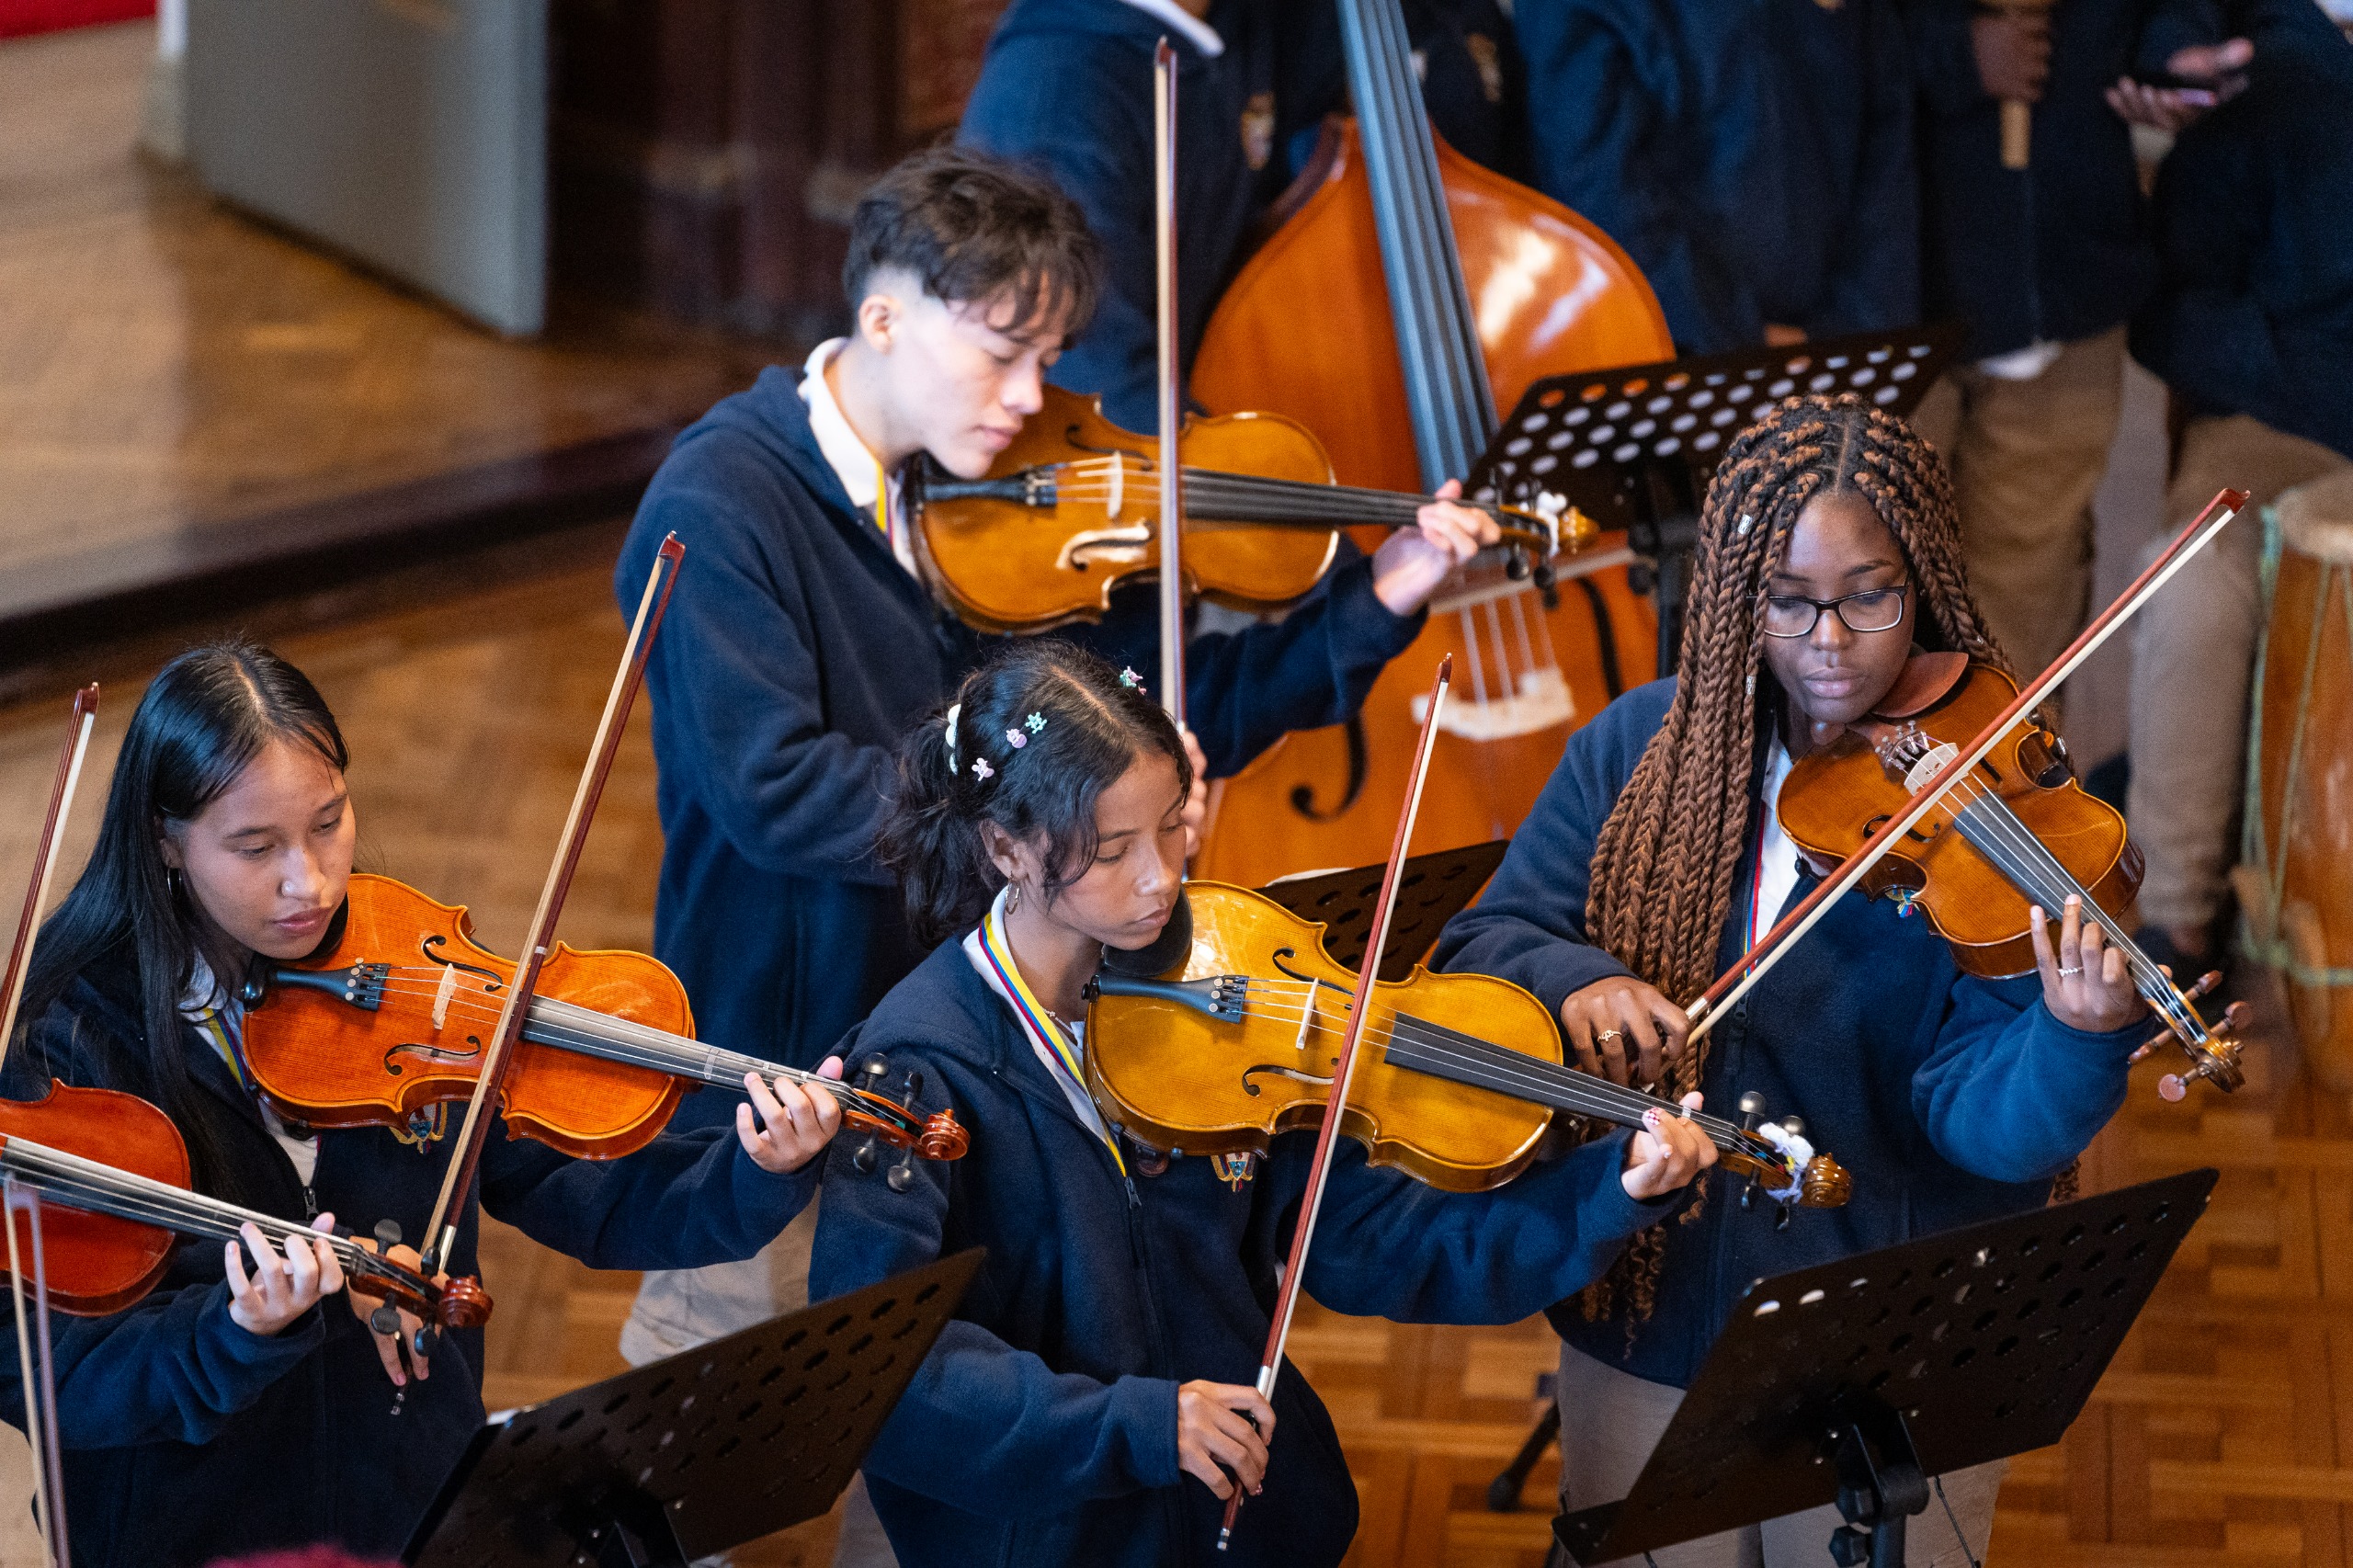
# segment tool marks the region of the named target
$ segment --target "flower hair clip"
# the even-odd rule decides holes
[[[975,758],[971,769],[978,779],[985,781],[995,776],[995,771],[984,757]]]
[[[1008,744],[1017,750],[1027,745],[1029,735],[1017,726],[1004,732]]]
[[[1131,667],[1122,669],[1119,677],[1120,686],[1127,688],[1141,689],[1142,686],[1142,680]]]

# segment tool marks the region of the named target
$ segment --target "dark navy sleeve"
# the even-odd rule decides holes
[[[793,1173],[779,1176],[761,1169],[743,1148],[731,1123],[662,1135],[633,1154],[611,1161],[577,1160],[534,1142],[508,1139],[503,1126],[493,1131],[483,1156],[481,1187],[483,1209],[540,1242],[593,1267],[615,1269],[684,1268],[747,1258],[777,1235],[813,1198],[824,1162],[822,1154]]]
[[[1521,0],[1514,15],[1529,81],[1532,166],[1537,187],[1596,223],[1630,254],[1657,296],[1677,347],[1685,353],[1719,353],[1761,342],[1765,317],[1756,293],[1720,254],[1702,210],[1681,199],[1688,181],[1666,155],[1677,134],[1673,112],[1646,78],[1643,68],[1669,69],[1673,52],[1660,39],[1630,37],[1620,6],[1596,6],[1582,0]]]
[[[1196,634],[1187,644],[1188,718],[1215,778],[1233,775],[1289,732],[1341,723],[1359,709],[1385,665],[1411,643],[1426,623],[1426,614],[1396,617],[1373,592],[1371,561],[1359,555],[1335,569],[1280,620],[1256,622],[1235,631]],[[1133,666],[1149,683],[1157,680],[1159,639],[1155,597],[1146,590],[1120,592],[1101,625],[1074,634],[1114,664]]]
[[[1903,32],[1893,14],[1883,9],[1866,13],[1868,62],[1861,88],[1867,99],[1856,185],[1843,236],[1830,250],[1829,290],[1824,311],[1808,328],[1817,336],[1900,327],[1915,323],[1920,317],[1921,220],[1910,65]]]
[[[2132,355],[2198,408],[2231,413],[2254,413],[2268,409],[2268,390],[2285,380],[2279,347],[2252,281],[2268,216],[2269,173],[2243,137],[2203,134],[2195,127],[2181,138],[2158,176],[2154,209],[2161,268],[2161,284],[2131,325]]]
[[[1441,934],[1434,960],[1438,969],[1485,973],[1513,982],[1537,995],[1555,1016],[1568,994],[1603,979],[1631,972],[1585,935],[1591,857],[1600,829],[1672,698],[1672,683],[1662,680],[1626,694],[1569,738],[1562,761],[1515,836],[1499,869],[1477,903],[1449,922]]]
[[[1940,118],[1961,114],[1987,100],[1976,62],[1971,24],[1973,17],[1980,14],[1973,0],[1904,0],[1903,10],[1904,29],[1911,58],[1910,80],[1915,84],[1921,101]]]
[[[2086,1033],[2063,1024],[2041,1004],[2040,981],[2029,977],[1996,983],[1962,976],[1954,983],[1947,1009],[1927,1011],[1927,1027],[1937,1030],[1931,1051],[1912,1081],[1914,1109],[1937,1152],[1955,1165],[1992,1180],[2022,1183],[2051,1177],[2079,1155],[2121,1105],[2127,1084],[2127,1057],[2154,1025],[2147,1018],[2111,1033]]]
[[[675,530],[689,551],[648,661],[649,699],[670,714],[672,733],[698,737],[694,749],[663,757],[665,767],[692,770],[694,790],[741,857],[763,872],[879,885],[891,880],[869,852],[884,813],[884,792],[894,765],[888,748],[858,744],[827,724],[812,630],[796,609],[806,593],[826,590],[799,582],[788,552],[762,548],[761,534],[789,518],[820,528],[832,524],[763,465],[713,463],[689,480],[658,479],[641,510],[616,578],[624,615],[633,614],[652,557],[651,542]]]
[[[215,1437],[230,1419],[254,1403],[268,1386],[325,1344],[324,1306],[342,1310],[340,1295],[313,1308],[275,1336],[253,1334],[230,1318],[228,1284],[222,1281],[153,1293],[125,1311],[95,1320],[51,1314],[60,1440],[69,1449],[119,1448],[159,1442],[202,1444]],[[14,1333],[0,1326],[0,1416],[23,1428],[23,1391]]]
[[[1027,33],[995,43],[960,124],[960,142],[1041,169],[1079,204],[1102,250],[1105,270],[1097,313],[1080,340],[1061,358],[1050,378],[1060,385],[1100,395],[1107,415],[1125,428],[1148,433],[1157,428],[1156,276],[1149,74],[1137,74],[1133,52],[1090,38]]]
[[[1622,1131],[1579,1147],[1563,1159],[1539,1165],[1497,1190],[1477,1194],[1442,1193],[1395,1170],[1370,1167],[1361,1146],[1350,1140],[1338,1148],[1306,1267],[1306,1286],[1318,1301],[1338,1312],[1409,1323],[1504,1324],[1520,1321],[1583,1290],[1608,1267],[1629,1235],[1676,1212],[1681,1194],[1649,1202],[1629,1197],[1620,1179],[1631,1134]],[[1295,1180],[1302,1185],[1313,1142],[1301,1134],[1277,1153],[1277,1164],[1297,1166]]]
[[[1079,1503],[1178,1482],[1176,1383],[1131,1374],[1108,1383],[1084,1375],[1056,1372],[1033,1352],[1019,1350],[978,1324],[959,1318],[947,1324],[866,1458],[865,1471],[896,1485],[986,1518],[1060,1514]],[[828,1185],[819,1216],[810,1276],[812,1300],[830,1299],[940,1257],[955,1168],[947,1163],[921,1161],[909,1191],[893,1193],[881,1177],[840,1176]],[[892,1050],[894,1066],[911,1057],[935,1084],[947,1081],[920,1052]],[[942,1452],[958,1456],[952,1466],[939,1463]]]

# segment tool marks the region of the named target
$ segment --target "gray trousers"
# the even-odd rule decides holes
[[[810,1262],[821,1199],[811,1203],[776,1239],[751,1259],[692,1269],[648,1271],[620,1336],[620,1353],[636,1367],[807,1305]],[[896,1568],[896,1560],[866,1493],[861,1473],[849,1486],[834,1558],[835,1568]],[[697,1568],[723,1568],[725,1559],[710,1559]]]
[[[1634,1376],[1563,1345],[1555,1393],[1561,1411],[1562,1508],[1573,1511],[1624,1499],[1683,1399],[1682,1391]],[[1650,1553],[1659,1568],[1828,1568],[1830,1536],[1843,1523],[1835,1506],[1824,1506]],[[1943,1502],[1932,1491],[1928,1509],[1912,1519],[1906,1541],[1909,1568],[1969,1568],[1984,1558],[2006,1460],[1942,1476]]]
[[[2297,484],[2353,465],[2331,449],[2274,429],[2247,415],[2193,418],[2184,431],[2166,502],[2168,540],[2226,486],[2248,490],[2251,505],[2144,608],[2136,620],[2130,705],[2131,773],[2128,806],[2131,831],[2147,860],[2137,907],[2144,923],[2162,926],[2203,926],[2218,915],[2237,850],[2229,831],[2245,786],[2245,755],[2255,653],[2263,611],[2259,589],[2263,508]]]

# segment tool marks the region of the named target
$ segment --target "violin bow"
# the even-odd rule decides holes
[[[1311,1242],[1340,1133],[1358,1045],[1366,1028],[1401,880],[1401,869],[1411,838],[1451,675],[1451,653],[1441,659],[1429,698],[1392,845],[1374,908],[1367,945],[1332,1081],[1329,1101],[1323,1119],[1256,1383],[1261,1396],[1271,1401],[1294,1313]],[[1244,1494],[1238,1480],[1227,1502],[1217,1546],[1226,1551]]]
[[[1161,701],[1181,731],[1186,722],[1184,584],[1181,559],[1183,473],[1180,456],[1182,412],[1179,381],[1177,321],[1176,179],[1176,74],[1175,51],[1165,36],[1158,40],[1154,53],[1154,142],[1159,500],[1160,560],[1157,579],[1161,651]]]
[[[460,1208],[475,1177],[489,1130],[488,1108],[495,1104],[552,940],[552,936],[642,676],[649,654],[686,551],[674,532],[665,538],[651,570],[598,727],[501,1010],[461,1126],[457,1153],[451,1159],[425,1233],[421,1273],[436,1275],[454,1250]]]
[[[0,1176],[0,1220],[7,1228],[7,1254],[17,1342],[23,1381],[38,1519],[47,1562],[54,1568],[70,1562],[40,1198],[10,1175]],[[47,900],[59,855],[62,824],[71,811],[94,729],[99,697],[99,685],[91,682],[75,691],[46,816],[37,846],[32,874],[5,974],[0,974],[0,1060],[13,1037],[41,909]],[[16,1217],[25,1214],[34,1277],[32,1326],[28,1333],[25,1285]]]
[[[1924,817],[1991,752],[2019,717],[2045,699],[2248,505],[2246,491],[2225,488],[2175,540],[2058,657],[1920,789],[1904,807],[1861,845],[1810,894],[1760,938],[1687,1010],[1693,1025],[1688,1040],[1696,1042],[1826,913],[1832,902],[1856,885]]]

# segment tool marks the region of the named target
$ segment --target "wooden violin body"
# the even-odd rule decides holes
[[[180,1189],[190,1187],[190,1169],[186,1145],[175,1124],[154,1105],[125,1092],[70,1086],[55,1081],[39,1101],[0,1100],[0,1149],[18,1139],[76,1154]],[[160,1281],[171,1264],[176,1242],[171,1230],[53,1201],[44,1203],[41,1223],[50,1304],[57,1311],[78,1316],[101,1316],[120,1311],[144,1297]],[[28,1217],[13,1214],[20,1256],[30,1258],[31,1238]]]
[[[2094,897],[2086,917],[2123,921],[2138,887],[2143,861],[2120,813],[2076,785],[2056,737],[2027,717],[2005,735],[1968,780],[1918,823],[1859,884],[1872,896],[1899,898],[1926,915],[1967,973],[2003,979],[2034,970],[2028,897],[2003,868],[2003,858],[2032,853],[2008,824],[2015,821]],[[1841,862],[1908,802],[1915,784],[1936,771],[1937,747],[1964,744],[2001,713],[2018,693],[2015,681],[1992,665],[1972,665],[1943,696],[1902,718],[1870,718],[1794,764],[1779,792],[1779,819],[1794,843],[1819,862]],[[2045,903],[2045,915],[2054,926],[2061,911]]]
[[[392,880],[363,873],[352,876],[346,907],[322,950],[295,965],[278,965],[250,990],[243,1049],[256,1086],[283,1117],[318,1126],[399,1125],[435,1104],[471,1096],[515,966],[472,941],[469,915]],[[621,950],[579,951],[559,942],[545,960],[497,1106],[513,1136],[527,1136],[580,1158],[610,1159],[636,1152],[661,1132],[687,1091],[707,1085],[739,1088],[747,1070],[823,1086],[843,1104],[845,1123],[928,1158],[951,1159],[963,1153],[967,1136],[949,1111],[923,1119],[883,1096],[694,1042],[689,1002],[676,976],[651,956]]]
[[[1197,881],[1188,883],[1193,941],[1183,961],[1153,979],[1100,971],[1090,998],[1086,1057],[1090,1090],[1107,1119],[1152,1149],[1192,1154],[1264,1153],[1280,1132],[1321,1126],[1331,1094],[1331,1075],[1359,976],[1332,960],[1322,943],[1324,928],[1246,889]],[[1473,973],[1434,973],[1417,967],[1404,982],[1378,981],[1340,1129],[1367,1147],[1370,1164],[1391,1165],[1443,1191],[1482,1191],[1503,1185],[1526,1169],[1557,1111],[1632,1128],[1652,1109],[1681,1116],[1680,1107],[1564,1066],[1558,1024],[1541,1000],[1507,981]],[[1807,1208],[1845,1203],[1850,1177],[1825,1153],[1795,1169],[1769,1142],[1734,1122],[1699,1115],[1728,1173],[1767,1182]]]
[[[1279,1133],[1321,1124],[1357,975],[1327,956],[1322,927],[1247,890],[1197,881],[1187,884],[1194,919],[1194,946],[1181,967],[1165,977],[1206,997],[1223,988],[1239,998],[1246,981],[1258,1006],[1224,1017],[1162,990],[1127,987],[1104,975],[1089,1006],[1086,1061],[1090,1089],[1107,1119],[1149,1147],[1191,1154],[1264,1153]],[[1370,1048],[1359,1059],[1343,1110],[1342,1132],[1366,1145],[1372,1165],[1392,1165],[1444,1191],[1481,1191],[1502,1185],[1529,1165],[1552,1117],[1550,1109],[1491,1091],[1467,1088],[1391,1064],[1382,1050]],[[1480,975],[1433,975],[1418,968],[1406,983],[1379,982],[1366,1044],[1382,1040],[1381,1017],[1411,1002],[1416,1013],[1440,1008],[1467,1028],[1474,1018],[1556,1065],[1561,1060],[1559,1039],[1540,1001],[1506,982]]]

